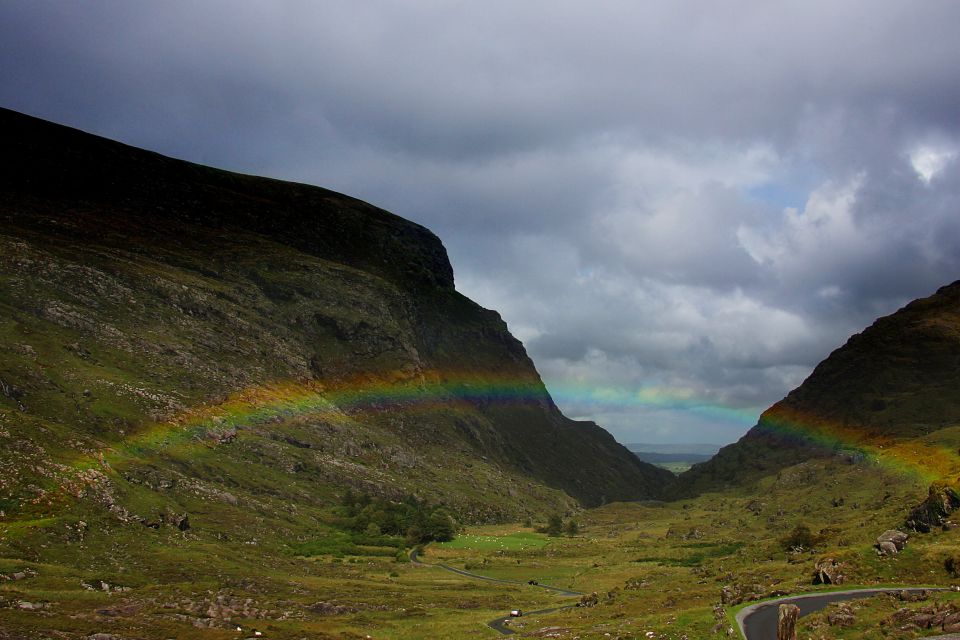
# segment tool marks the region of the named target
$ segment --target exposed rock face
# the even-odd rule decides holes
[[[254,449],[243,455],[293,476],[312,474],[312,484],[383,492],[440,450],[455,452],[457,460],[480,459],[494,478],[462,516],[474,520],[503,518],[505,486],[539,500],[543,485],[565,491],[585,505],[657,497],[673,475],[639,460],[596,424],[569,420],[556,408],[525,350],[496,312],[482,308],[455,291],[452,269],[441,241],[425,228],[353,198],[315,187],[235,174],[168,158],[1,109],[0,128],[9,162],[0,180],[0,296],[26,332],[3,345],[0,402],[35,419],[59,422],[66,411],[81,436],[110,445],[145,423],[161,422],[250,388],[293,383],[305,388],[343,390],[336,420],[316,420],[280,437],[265,426],[251,443],[252,424],[212,426],[192,442],[221,451]],[[243,507],[246,496],[217,480],[182,477],[175,488]],[[44,369],[51,357],[38,358],[29,335],[57,335],[57,377]],[[356,400],[355,388],[387,389],[402,382],[404,393]],[[146,518],[118,504],[113,509],[126,521]],[[32,399],[57,392],[64,400],[37,406]],[[118,376],[90,377],[100,367],[113,367]],[[102,408],[119,397],[124,406],[112,412]],[[358,426],[350,431],[337,426],[349,418]],[[185,530],[190,523],[185,518],[171,524]],[[432,403],[416,404],[420,390]],[[25,477],[10,484],[25,487],[32,483]]]
[[[855,464],[863,458],[856,448],[846,449],[849,439],[914,438],[960,422],[960,365],[960,280],[938,290],[934,295],[912,302],[893,314],[879,319],[861,333],[855,335],[821,362],[802,384],[762,414],[757,425],[736,443],[723,448],[711,461],[696,465],[680,476],[675,492],[679,495],[689,495],[708,490],[743,484],[778,470],[818,456],[841,456]]]
[[[906,521],[906,526],[915,531],[926,533],[930,532],[932,528],[943,526],[947,521],[948,516],[960,506],[960,497],[956,490],[941,483],[934,483],[929,488],[928,497],[921,503],[912,509]]]

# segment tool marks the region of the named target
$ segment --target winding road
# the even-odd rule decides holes
[[[915,593],[925,591],[945,591],[950,589],[941,587],[890,587],[886,588],[865,588],[787,596],[747,606],[736,614],[736,621],[741,633],[746,640],[776,640],[778,611],[781,604],[794,604],[800,608],[800,617],[819,611],[831,603],[868,597],[885,593],[897,594],[902,592]],[[582,593],[554,586],[491,577],[473,573],[440,563],[427,563],[420,561],[418,548],[410,552],[410,559],[412,563],[423,566],[440,568],[465,577],[491,582],[513,585],[527,585],[551,591],[561,596],[570,597],[582,596]],[[517,633],[508,627],[509,621],[516,619],[508,615],[488,622],[487,626],[504,635],[509,635]],[[527,612],[523,616],[551,613],[571,608],[577,605],[568,605],[558,607]],[[949,634],[926,639],[928,640],[960,640],[960,634]]]
[[[489,577],[459,569],[440,563],[426,563],[419,560],[419,550],[415,548],[410,554],[411,562],[418,565],[441,568],[447,571],[463,576],[484,581],[514,585],[530,586],[547,590],[564,597],[575,597],[585,595],[580,592],[543,584],[535,584],[514,580]],[[487,626],[504,635],[509,635],[517,633],[508,627],[509,621],[516,619],[508,615],[488,622]],[[551,613],[576,606],[574,604],[558,607],[527,612],[523,616]]]
[[[776,640],[779,604],[793,604],[799,607],[801,617],[825,608],[830,603],[856,599],[887,593],[892,593],[949,590],[945,588],[926,588],[911,587],[907,588],[867,588],[789,596],[748,606],[737,613],[736,620],[740,630],[746,640]],[[942,640],[950,639],[960,640],[960,635],[939,636]]]

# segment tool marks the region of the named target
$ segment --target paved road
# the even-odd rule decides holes
[[[485,581],[506,584],[531,586],[551,591],[561,596],[568,597],[575,597],[585,595],[580,592],[542,584],[531,585],[527,582],[489,577],[459,569],[440,563],[425,563],[419,560],[419,550],[415,548],[410,554],[410,559],[413,563],[425,566],[437,567],[462,576]],[[508,625],[512,621],[518,619],[508,615],[486,623],[488,626],[504,635],[516,634]],[[569,605],[561,607],[525,612],[524,617],[540,614],[552,613],[561,610],[571,608],[576,605]]]
[[[884,593],[917,592],[924,591],[947,590],[940,588],[865,588],[851,590],[790,596],[749,606],[738,612],[736,619],[742,633],[747,640],[776,640],[778,610],[780,604],[796,604],[800,609],[800,617],[824,609],[830,603],[867,597]],[[945,640],[949,638],[960,640],[960,635],[940,636]]]

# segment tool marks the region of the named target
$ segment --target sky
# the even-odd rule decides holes
[[[960,3],[950,0],[662,1],[455,1],[180,2],[7,0],[0,4],[0,105],[191,161],[249,173],[312,183],[353,195],[427,226],[444,240],[460,291],[501,315],[527,349],[561,409],[571,417],[596,420],[622,442],[733,442],[755,423],[760,412],[802,382],[818,362],[875,319],[960,277]]]

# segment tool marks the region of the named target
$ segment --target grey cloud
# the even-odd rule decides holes
[[[323,2],[171,2],[148,4],[104,0],[81,3],[5,2],[0,8],[0,104],[176,156],[238,170],[313,183],[350,193],[429,226],[445,240],[462,291],[501,313],[530,350],[549,385],[561,389],[570,384],[625,390],[669,389],[739,413],[733,422],[696,407],[563,405],[578,417],[593,417],[623,440],[732,440],[748,426],[750,409],[759,411],[802,380],[816,362],[875,317],[960,276],[960,85],[955,81],[960,67],[960,5],[950,0],[777,3],[680,1],[668,3],[541,1],[519,3]],[[920,176],[910,156],[925,148],[945,153],[928,181]]]

